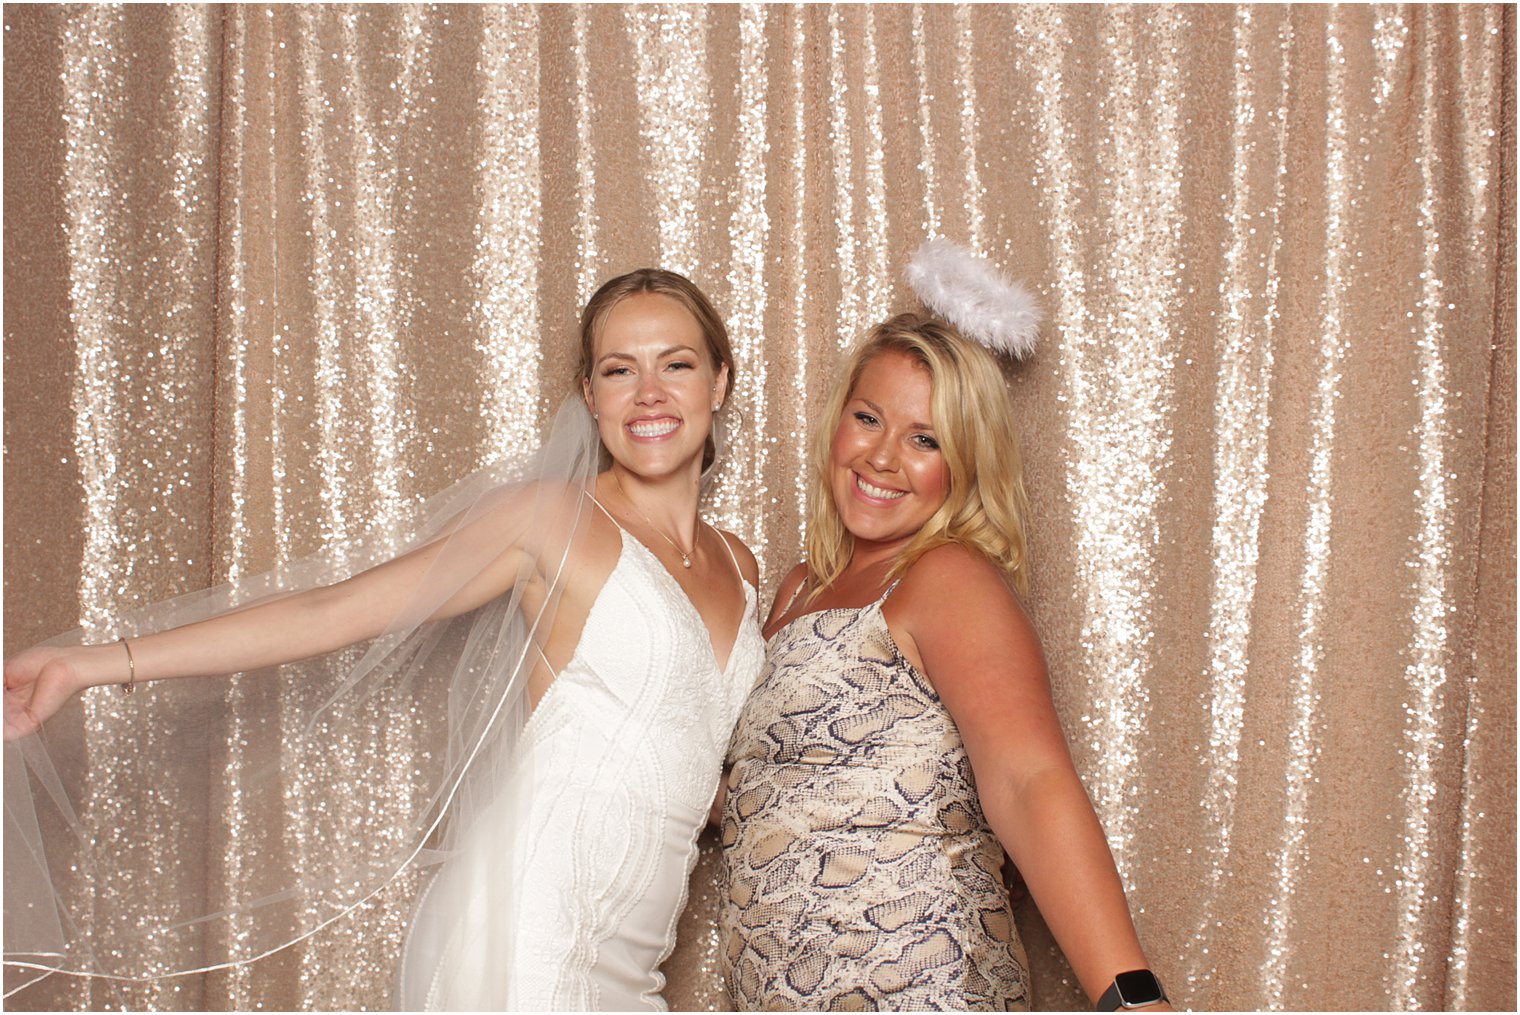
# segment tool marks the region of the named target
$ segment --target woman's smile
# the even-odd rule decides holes
[[[669,438],[681,425],[681,421],[673,416],[664,415],[656,417],[640,417],[626,424],[625,427],[636,440],[653,442]]]
[[[856,489],[863,495],[863,499],[887,504],[895,501],[906,495],[906,491],[879,485],[871,482],[858,473],[854,473],[856,482]]]

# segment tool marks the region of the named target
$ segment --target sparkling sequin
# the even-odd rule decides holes
[[[109,169],[117,154],[97,137],[108,133],[92,125],[121,105],[124,85],[115,59],[120,15],[102,8],[71,24],[65,34],[64,72],[65,94],[70,103],[65,115],[65,200],[69,246],[71,319],[77,336],[74,392],[75,450],[85,491],[86,533],[79,594],[82,624],[98,637],[110,634],[111,609],[119,590],[106,583],[121,570],[116,559],[115,476],[119,469],[118,377],[121,370],[113,327],[118,299],[114,262],[102,254],[114,248],[116,239],[108,233],[117,220],[108,212],[119,200]]]
[[[357,244],[355,314],[361,331],[351,338],[362,345],[368,368],[363,372],[370,426],[368,485],[372,512],[383,525],[396,521],[403,505],[402,472],[407,442],[415,425],[401,394],[404,366],[398,360],[395,336],[406,331],[406,305],[397,293],[398,256],[393,239],[397,230],[397,201],[402,195],[396,149],[397,133],[378,129],[371,121],[372,100],[358,59],[345,59],[342,90],[352,98],[351,128],[354,134],[353,185],[354,237]],[[418,54],[418,34],[402,30],[401,70],[393,91],[401,107],[392,113],[399,127],[406,124],[413,75]],[[342,15],[340,40],[345,53],[360,54],[358,12],[350,10]]]
[[[1321,668],[1328,632],[1324,630],[1333,507],[1333,455],[1340,372],[1346,350],[1345,313],[1352,257],[1348,224],[1356,194],[1358,170],[1346,114],[1346,56],[1340,21],[1332,14],[1325,27],[1327,89],[1331,100],[1326,119],[1325,158],[1326,220],[1324,280],[1319,310],[1321,318],[1314,388],[1307,484],[1308,511],[1303,534],[1302,567],[1296,601],[1297,637],[1286,738],[1284,815],[1276,859],[1276,883],[1266,921],[1266,955],[1261,977],[1265,1004],[1273,1009],[1296,1006],[1298,983],[1292,972],[1298,877],[1307,861],[1310,799],[1314,791],[1316,761],[1323,742]]]
[[[860,305],[863,294],[856,252],[853,139],[849,113],[854,91],[847,83],[846,36],[843,24],[844,13],[838,6],[829,9],[829,68],[831,96],[829,146],[832,162],[835,221],[838,236],[836,248],[839,295],[839,315],[836,334],[837,348],[846,350],[864,326],[865,313]]]
[[[584,305],[602,282],[596,212],[596,150],[593,143],[594,115],[590,77],[591,50],[589,36],[590,15],[586,4],[577,4],[573,14],[573,32],[572,57],[574,65],[575,91],[577,207],[576,232],[578,304]]]
[[[1483,745],[1494,743],[1490,705],[1506,699],[1510,689],[1504,680],[1514,670],[1512,648],[1506,661],[1495,665],[1497,679],[1491,685],[1480,676],[1480,666],[1469,668],[1465,678],[1466,716],[1462,731],[1462,779],[1457,873],[1453,883],[1451,949],[1447,964],[1447,987],[1440,1006],[1452,1011],[1483,1007],[1473,998],[1494,996],[1488,978],[1480,970],[1497,955],[1502,964],[1512,952],[1514,917],[1510,906],[1488,894],[1497,872],[1490,857],[1499,857],[1499,872],[1513,850],[1513,816],[1502,806],[1487,810],[1485,801],[1510,794],[1503,775],[1490,782],[1483,771]],[[1497,141],[1504,136],[1500,108],[1491,107],[1477,115],[1461,117],[1463,185],[1467,218],[1462,229],[1470,235],[1504,235],[1496,217],[1491,156]],[[1487,57],[1505,36],[1500,8],[1463,8],[1459,23],[1463,38],[1478,44],[1457,48],[1462,95],[1498,95],[1496,65]],[[1495,630],[1508,632],[1515,611],[1513,590],[1506,603],[1502,594],[1491,597],[1506,616],[1495,621]],[[1513,350],[1507,363],[1500,355],[1494,365],[1496,381],[1503,391],[1502,376],[1515,377]],[[1506,744],[1501,736],[1495,756],[1513,754],[1513,736]],[[1489,269],[1488,263],[1469,265],[1469,278]],[[1470,612],[1457,604],[1463,598],[1454,589],[1450,609]],[[1502,241],[1491,248],[1479,243],[1472,250],[1497,253]],[[1497,551],[1501,559],[1514,560],[1512,534],[1508,553]],[[1469,310],[1484,311],[1484,300],[1469,301]],[[1505,517],[1506,511],[1485,509],[1485,517]],[[1513,334],[1513,300],[1509,301],[1508,326]],[[1513,459],[1513,426],[1508,430],[1509,454]],[[1508,249],[1513,251],[1513,223],[1508,232]],[[1501,444],[1506,441],[1501,428],[1497,436]],[[1511,379],[1508,400],[1515,396]],[[1513,496],[1507,514],[1513,517]],[[1483,596],[1481,580],[1475,594]],[[1513,490],[1513,468],[1508,478]]]
[[[851,337],[852,343],[867,329],[891,313],[892,271],[889,262],[890,229],[887,206],[886,147],[883,98],[881,84],[881,61],[877,44],[877,14],[873,5],[863,5],[862,48],[862,86],[859,91],[865,122],[863,164],[865,180],[865,217],[862,233],[866,248],[862,283],[864,290],[863,319]]]
[[[486,192],[478,211],[473,275],[479,280],[479,349],[485,358],[486,402],[482,412],[490,422],[489,443],[482,460],[490,461],[534,447],[549,405],[541,405],[540,345],[543,323],[537,303],[542,182],[536,134],[539,128],[538,83],[539,76],[538,15],[533,6],[519,5],[483,13],[480,62],[484,147],[474,173]],[[557,405],[558,385],[550,396]]]
[[[814,376],[809,351],[815,343],[810,342],[812,292],[808,282],[809,225],[816,200],[809,185],[807,131],[809,42],[801,11],[794,8],[789,42],[791,118],[789,142],[790,150],[786,168],[789,177],[791,210],[789,252],[792,263],[803,267],[794,274],[789,328],[792,337],[784,351],[791,354],[791,390],[784,393],[783,402],[804,408],[802,413],[789,413],[787,432],[775,436],[790,450],[785,463],[791,486],[790,514],[796,519],[795,540],[786,549],[793,558],[806,542],[806,503],[809,469],[809,434],[806,427],[808,399]],[[783,574],[789,563],[784,561],[775,562]],[[832,350],[832,341],[825,348]]]
[[[1417,332],[1419,421],[1415,433],[1419,455],[1418,531],[1413,534],[1409,566],[1415,577],[1410,625],[1413,640],[1405,673],[1411,700],[1404,729],[1408,767],[1403,794],[1405,837],[1397,882],[1402,924],[1395,954],[1399,974],[1392,986],[1396,1004],[1411,1009],[1422,1006],[1432,966],[1442,964],[1437,950],[1431,947],[1429,928],[1444,919],[1450,891],[1440,874],[1445,846],[1438,833],[1437,801],[1441,793],[1441,757],[1453,732],[1447,686],[1451,676],[1454,607],[1451,601],[1454,535],[1458,524],[1452,486],[1448,323],[1455,307],[1444,293],[1447,255],[1443,253],[1443,206],[1439,176],[1445,167],[1442,144],[1429,117],[1421,120],[1418,138],[1420,191],[1417,216],[1423,251],[1420,292],[1410,323]],[[1429,106],[1443,90],[1443,62],[1437,56],[1434,36],[1423,37],[1421,101]],[[1398,19],[1379,19],[1379,38],[1391,36],[1399,43],[1379,48],[1400,49],[1408,30]]]
[[[771,447],[765,442],[738,439],[740,433],[768,433],[767,393],[769,370],[765,355],[767,295],[764,280],[770,230],[766,208],[767,170],[765,160],[768,75],[765,30],[767,14],[764,6],[748,5],[739,11],[739,65],[737,74],[740,148],[733,187],[735,202],[728,229],[732,258],[727,280],[732,294],[727,312],[728,329],[739,375],[726,400],[731,408],[720,416],[721,455],[719,495],[711,500],[707,519],[722,529],[738,533],[752,548],[766,530],[771,497],[766,481]]]
[[[1231,863],[1245,726],[1251,627],[1259,574],[1261,523],[1267,499],[1268,419],[1278,316],[1278,259],[1282,245],[1277,213],[1283,197],[1286,121],[1281,114],[1288,78],[1286,20],[1265,18],[1254,8],[1242,8],[1234,18],[1235,67],[1229,238],[1221,287],[1223,318],[1218,344],[1220,380],[1216,389],[1212,603],[1208,632],[1210,702],[1203,809],[1206,814],[1204,848],[1209,854],[1207,891],[1198,899],[1196,931],[1189,941],[1187,979],[1195,990],[1213,977],[1206,945]],[[1256,181],[1271,181],[1270,190],[1258,194]],[[1258,60],[1267,64],[1272,75],[1257,73]],[[1277,67],[1270,63],[1276,45]]]
[[[250,449],[252,382],[250,375],[252,352],[247,343],[254,310],[245,274],[246,238],[251,216],[242,185],[232,189],[225,239],[229,266],[224,276],[226,315],[231,347],[224,360],[232,410],[229,428],[232,447],[226,466],[228,477],[223,523],[226,533],[219,556],[223,580],[236,581],[250,566],[250,496],[251,470]],[[234,676],[227,691],[228,717],[221,768],[226,774],[223,783],[212,791],[220,796],[213,805],[234,848],[224,851],[220,873],[226,887],[218,905],[226,907],[247,890],[253,856],[245,846],[259,833],[244,801],[242,770],[249,764],[247,702],[243,682]],[[227,67],[225,112],[231,122],[248,122],[252,98],[248,93],[250,39],[258,32],[259,22],[237,16],[226,25],[231,44]],[[223,989],[235,1008],[246,1009],[255,1005],[257,996],[252,965],[239,964],[226,971]],[[248,920],[234,917],[225,945],[230,958],[250,959]],[[229,164],[247,166],[243,145],[249,138],[241,130],[229,138]]]
[[[1174,353],[1167,336],[1174,300],[1180,170],[1175,112],[1179,91],[1177,66],[1163,45],[1153,61],[1137,53],[1139,27],[1128,14],[1116,13],[1110,25],[1110,66],[1105,68],[1114,122],[1097,150],[1106,183],[1101,203],[1127,209],[1145,200],[1155,212],[1105,236],[1099,248],[1079,246],[1078,206],[1060,200],[1070,185],[1061,122],[1074,115],[1054,89],[1044,108],[1043,159],[1053,178],[1040,187],[1061,240],[1058,287],[1078,300],[1086,288],[1084,263],[1106,263],[1115,291],[1127,297],[1092,314],[1062,301],[1055,317],[1062,336],[1063,386],[1072,441],[1066,476],[1073,493],[1080,591],[1085,607],[1082,671],[1093,684],[1088,733],[1104,763],[1088,784],[1123,875],[1137,877],[1129,852],[1143,779],[1135,733],[1149,724],[1150,643],[1156,578],[1156,506],[1163,484],[1160,473],[1170,447],[1171,375]],[[1168,29],[1174,16],[1160,13],[1154,30]]]
[[[697,203],[704,184],[703,162],[710,125],[710,86],[706,60],[708,14],[700,6],[670,7],[634,6],[627,9],[626,16],[636,58],[640,123],[647,158],[646,169],[656,189],[660,266],[700,279],[704,262],[700,254],[701,213]]]
[[[959,119],[960,139],[965,159],[963,197],[966,215],[966,244],[978,253],[984,250],[984,223],[983,202],[986,194],[981,181],[979,165],[978,97],[975,76],[975,30],[972,18],[972,9],[967,5],[959,4],[954,9],[956,36],[956,83],[960,100]]]
[[[915,3],[912,7],[912,34],[913,44],[912,61],[917,89],[918,131],[923,158],[920,164],[924,194],[925,216],[923,227],[927,239],[941,236],[940,202],[935,174],[936,150],[931,111],[935,103],[929,80],[926,29],[923,4]],[[975,240],[968,237],[969,241],[974,244]]]
[[[63,206],[69,270],[66,288],[76,357],[71,385],[75,456],[81,475],[84,536],[78,593],[79,621],[99,641],[135,632],[119,628],[117,617],[133,605],[182,590],[186,579],[203,583],[208,573],[203,519],[208,505],[203,480],[209,448],[197,440],[211,420],[202,398],[210,378],[198,329],[210,327],[214,188],[206,170],[216,143],[211,130],[211,20],[206,11],[184,7],[163,12],[162,47],[144,45],[122,10],[103,7],[69,10],[61,21]],[[193,861],[175,847],[188,813],[182,786],[157,786],[151,795],[131,789],[176,749],[171,732],[160,726],[138,727],[136,702],[106,687],[87,693],[83,718],[90,769],[87,798],[75,802],[88,836],[131,859],[127,876],[107,884],[90,884],[88,871],[70,887],[96,948],[107,955],[136,955],[148,970],[167,968],[182,940],[163,940],[143,949],[121,922],[95,921],[96,905],[131,914],[159,906],[139,887],[157,872],[188,879]],[[166,982],[114,983],[74,981],[64,989],[76,1007],[173,1007],[179,986]],[[132,126],[144,115],[160,117],[165,128],[136,146]],[[146,96],[134,90],[132,74],[147,64],[158,88]],[[134,178],[119,171],[124,160],[141,160],[146,172]],[[145,264],[164,277],[149,288],[138,277]],[[171,913],[189,902],[170,899]]]
[[[1012,371],[1034,505],[1036,616],[1075,755],[1111,834],[1146,949],[1184,1006],[1508,1009],[1514,1007],[1513,532],[1513,228],[1504,222],[1514,16],[1503,6],[1110,9],[929,5],[605,8],[7,6],[6,627],[13,647],[76,621],[106,639],[126,609],[209,581],[253,574],[394,515],[485,459],[535,445],[547,406],[559,400],[577,305],[609,274],[654,261],[692,274],[729,317],[741,370],[729,403],[729,454],[706,490],[708,515],[754,547],[769,591],[803,544],[808,433],[843,348],[885,312],[906,308],[900,261],[930,231],[982,248],[1041,293],[1049,315],[1035,359]],[[152,775],[177,749],[171,691],[92,694],[84,715],[92,763],[80,819],[133,869],[116,884],[68,883],[102,954],[131,948],[91,900],[142,912],[151,871],[218,905],[261,890],[271,861],[314,854],[315,844],[268,821],[239,769],[278,755],[331,676],[296,669],[227,684],[228,720],[212,742],[207,822]],[[385,1008],[417,881],[409,880],[276,959],[160,983],[53,982],[13,1008]],[[330,787],[370,783],[399,803],[411,795],[409,706],[392,700],[346,715],[322,764],[292,776],[280,806],[336,836],[386,837],[387,807],[364,811]],[[715,853],[707,848],[668,968],[672,1007],[723,1008],[715,967]],[[1025,912],[1039,1006],[1086,1003],[1033,913]],[[235,920],[207,950],[249,955],[256,940]],[[175,960],[181,941],[145,950],[145,969]]]

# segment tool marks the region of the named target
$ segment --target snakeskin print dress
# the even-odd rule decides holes
[[[928,682],[899,654],[882,613],[884,598],[863,609],[832,609],[801,616],[772,636],[766,668],[747,702],[730,745],[728,791],[722,826],[726,879],[721,925],[729,987],[740,1010],[1020,1010],[1028,1008],[1027,967],[1000,872],[1004,855],[981,810],[967,754],[955,724]]]

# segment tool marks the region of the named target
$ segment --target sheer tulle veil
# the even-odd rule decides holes
[[[147,685],[122,708],[171,717],[174,767],[136,773],[150,784],[172,785],[192,809],[183,824],[201,830],[201,869],[187,874],[183,863],[159,873],[136,852],[159,830],[126,826],[107,836],[88,820],[91,767],[134,764],[129,752],[104,757],[97,736],[103,687],[75,699],[38,734],[5,745],[5,950],[7,995],[50,973],[141,979],[220,968],[256,959],[304,938],[369,900],[400,875],[454,857],[478,816],[510,790],[513,750],[527,713],[525,686],[553,617],[575,533],[583,523],[601,452],[594,424],[579,396],[562,405],[539,452],[481,470],[428,501],[401,524],[259,575],[155,605],[119,620],[120,635],[144,634],[342,579],[430,541],[445,541],[437,562],[381,636],[368,643],[281,667],[219,679],[173,680]],[[501,543],[533,547],[513,591],[470,613],[440,622],[426,619],[490,562],[451,534],[486,511],[507,519]],[[354,779],[352,765],[333,764],[333,754],[376,737],[392,762],[384,777]],[[238,840],[257,860],[221,857],[229,820],[239,823]],[[430,962],[409,947],[408,964]],[[153,912],[143,913],[141,899],[154,899]],[[78,644],[83,631],[56,640]],[[130,905],[117,889],[130,882]]]

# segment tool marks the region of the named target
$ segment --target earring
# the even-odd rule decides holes
[[[712,412],[717,413],[721,408],[721,403],[719,404],[714,404],[712,407]]]

